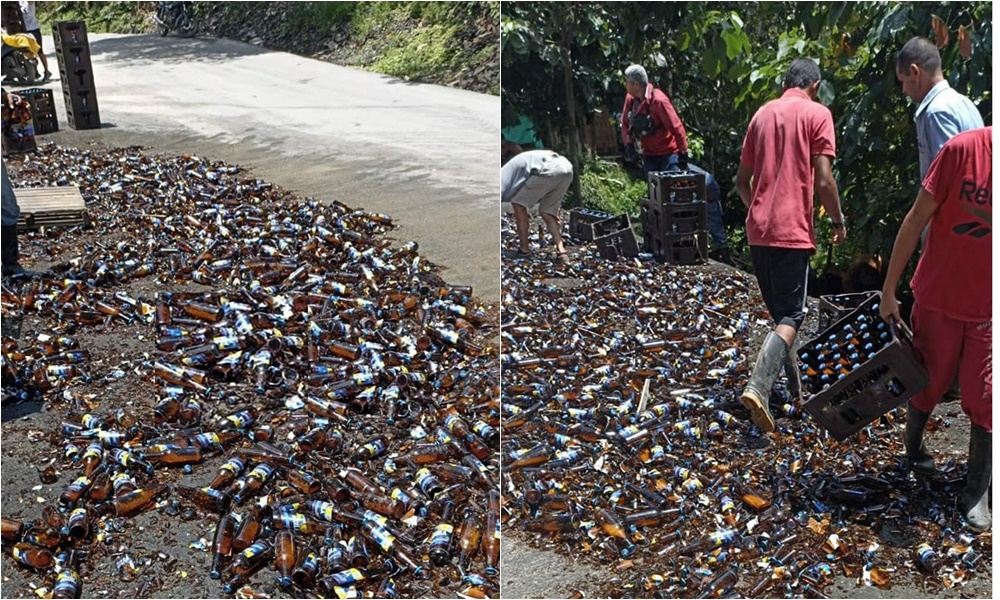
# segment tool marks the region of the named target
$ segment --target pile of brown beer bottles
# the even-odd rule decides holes
[[[167,518],[203,518],[210,543],[204,566],[223,594],[248,594],[266,581],[284,594],[332,597],[492,596],[498,592],[500,505],[499,482],[499,373],[497,352],[482,341],[490,334],[490,319],[467,287],[447,285],[418,254],[415,242],[395,246],[382,236],[392,227],[389,216],[294,198],[262,181],[243,179],[238,169],[192,157],[148,157],[133,148],[86,152],[48,147],[47,160],[26,164],[20,176],[39,183],[59,181],[79,185],[95,216],[97,232],[65,232],[57,243],[71,255],[52,278],[17,285],[4,292],[4,309],[39,317],[52,328],[28,346],[4,339],[4,395],[44,398],[51,410],[63,410],[58,470],[77,472],[58,499],[33,520],[3,520],[3,545],[13,562],[33,571],[55,598],[79,596],[86,554],[110,542],[135,514],[158,510]],[[118,323],[142,326],[150,346],[143,368],[154,404],[130,409],[63,402],[113,365],[86,364],[88,332]],[[123,288],[144,280],[151,293],[134,297]],[[203,480],[182,485],[175,481],[185,472]]]
[[[980,558],[991,553],[990,535],[975,535],[963,527],[953,502],[964,480],[952,461],[933,480],[917,479],[903,468],[902,412],[890,413],[841,444],[804,414],[779,381],[770,400],[779,430],[767,436],[756,429],[738,399],[753,361],[756,343],[772,326],[755,292],[753,276],[716,266],[668,267],[645,256],[626,261],[602,261],[587,247],[576,249],[569,267],[540,259],[503,263],[502,376],[504,531],[522,530],[540,545],[612,564],[621,572],[600,594],[623,597],[825,597],[835,580],[887,587],[917,572],[928,589],[957,587],[975,577],[989,576]],[[511,222],[505,222],[504,238],[513,240]]]

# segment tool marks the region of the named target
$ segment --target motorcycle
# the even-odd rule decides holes
[[[190,37],[195,35],[197,30],[191,11],[190,2],[157,2],[154,17],[160,36],[167,36],[171,31],[175,31],[184,37]]]
[[[33,85],[41,82],[43,76],[39,73],[37,53],[39,48],[33,37],[25,34],[10,35],[2,34],[2,53],[0,53],[0,64],[4,77],[4,83],[15,85]]]

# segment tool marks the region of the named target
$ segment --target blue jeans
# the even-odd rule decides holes
[[[15,226],[20,215],[20,211],[8,173],[4,162],[0,161],[0,166],[2,166],[2,212],[0,221],[0,225],[5,226]]]
[[[671,155],[663,155],[659,156],[643,155],[643,168],[646,175],[652,172],[679,170],[678,162],[679,158],[675,153]]]
[[[723,208],[720,200],[710,200],[707,204],[708,230],[713,241],[713,248],[721,248],[729,246],[723,222]]]

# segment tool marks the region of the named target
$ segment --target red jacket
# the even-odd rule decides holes
[[[651,156],[670,155],[688,151],[686,131],[671,102],[664,92],[656,88],[651,84],[647,84],[645,98],[637,107],[633,108],[635,99],[627,93],[621,119],[623,142],[628,145],[633,142],[628,130],[630,125],[629,116],[633,110],[639,114],[651,115],[654,128],[650,134],[641,136],[643,154]]]

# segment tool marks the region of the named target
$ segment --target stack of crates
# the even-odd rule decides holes
[[[887,412],[901,405],[929,384],[928,375],[913,350],[911,335],[907,328],[886,324],[879,314],[880,293],[873,293],[854,310],[834,323],[798,350],[804,392],[811,394],[804,409],[839,441],[843,441]]]
[[[95,129],[101,126],[88,38],[85,23],[78,21],[62,21],[53,24],[52,29],[55,51],[59,64],[60,75],[69,126],[74,129]]]
[[[645,251],[652,254],[657,261],[675,265],[692,265],[704,262],[708,258],[707,201],[706,176],[686,171],[665,171],[649,173],[649,197],[641,202],[641,219],[643,227],[643,240]]]
[[[57,115],[55,107],[53,90],[45,88],[31,88],[16,92],[30,105],[35,135],[42,135],[58,131],[59,127]]]

